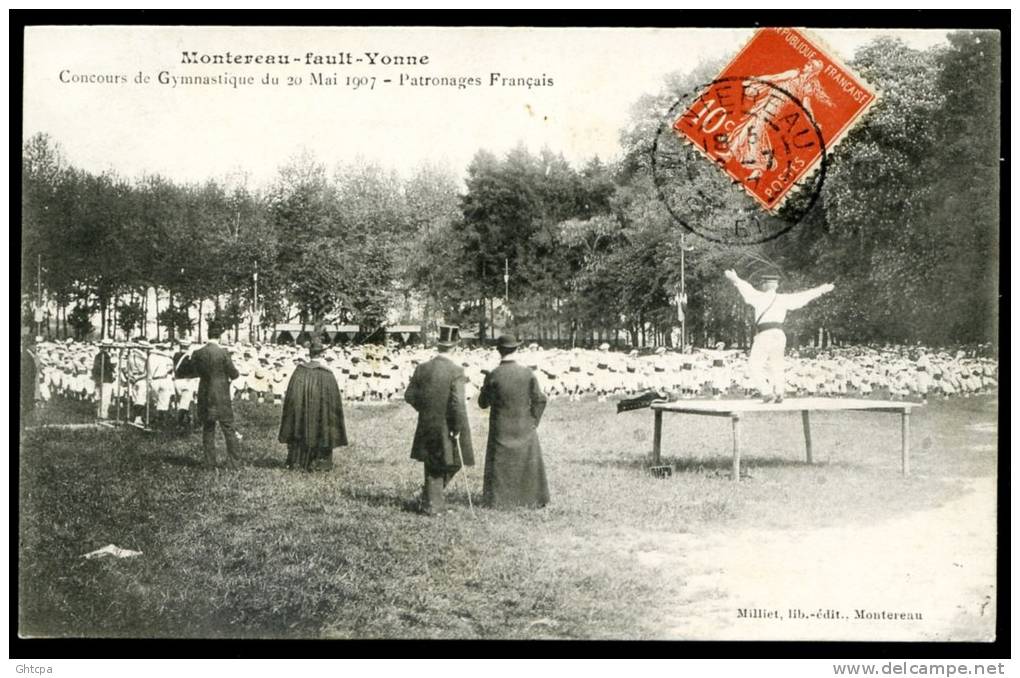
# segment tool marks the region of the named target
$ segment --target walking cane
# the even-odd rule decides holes
[[[475,517],[470,489],[470,483],[468,477],[468,466],[464,463],[459,440],[459,434],[451,436],[453,437],[457,452],[462,468],[464,472],[463,481],[468,499],[470,511],[473,517]]]

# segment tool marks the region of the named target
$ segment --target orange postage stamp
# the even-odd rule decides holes
[[[757,31],[745,47],[675,120],[672,129],[687,139],[770,212],[775,212],[794,188],[821,164],[827,151],[831,151],[876,100],[876,93],[837,59],[824,51],[818,41],[797,28],[764,28]]]

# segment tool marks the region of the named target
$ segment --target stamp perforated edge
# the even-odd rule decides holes
[[[790,27],[807,40],[830,61],[854,79],[866,91],[871,95],[871,99],[835,133],[828,143],[819,132],[823,152],[807,166],[773,206],[764,205],[759,196],[755,195],[743,181],[734,181],[765,211],[775,216],[790,197],[799,194],[810,186],[819,170],[852,128],[858,124],[873,107],[880,97],[876,88],[849,68],[826,43],[808,29],[800,27]],[[783,27],[760,27],[756,31],[719,72],[724,74],[752,44],[759,34],[769,30],[777,30]],[[676,118],[668,121],[671,131],[694,148],[709,162],[716,164],[714,159],[686,135],[676,132],[673,128]],[[719,81],[718,78],[697,89],[692,103],[702,96],[712,84]],[[795,102],[804,111],[803,105],[794,97],[780,88],[769,84]],[[809,119],[815,128],[819,129],[813,117],[808,113]],[[733,177],[721,169],[727,176]],[[752,78],[757,76],[740,76]]]

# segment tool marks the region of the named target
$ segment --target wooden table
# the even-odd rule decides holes
[[[864,399],[822,398],[802,398],[798,399],[786,399],[781,403],[763,403],[759,400],[695,400],[667,402],[653,402],[651,406],[654,412],[654,429],[652,458],[653,464],[659,465],[661,461],[662,431],[663,412],[669,412],[730,418],[732,425],[733,449],[732,481],[739,481],[741,453],[740,438],[740,421],[745,415],[758,414],[766,415],[783,412],[801,412],[802,416],[807,463],[813,463],[809,412],[814,411],[861,411],[899,413],[901,417],[901,453],[902,475],[909,475],[909,427],[911,408],[920,406],[920,403],[885,401]]]

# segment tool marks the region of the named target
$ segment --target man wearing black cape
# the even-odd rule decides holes
[[[332,370],[318,359],[324,350],[322,343],[315,339],[309,347],[310,360],[297,365],[290,379],[284,400],[279,437],[279,441],[288,445],[287,467],[309,471],[316,467],[332,468],[332,456],[334,447],[348,446],[340,391]]]

